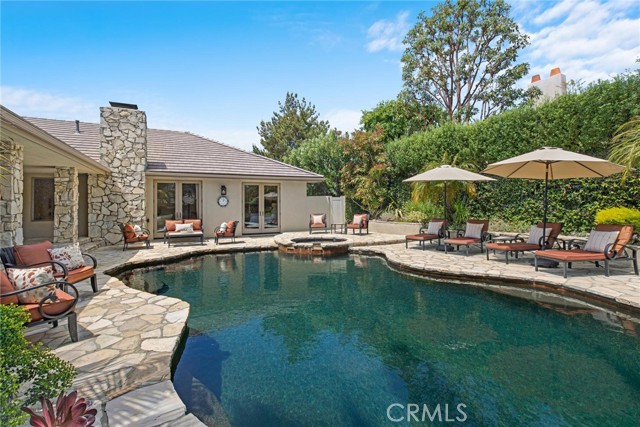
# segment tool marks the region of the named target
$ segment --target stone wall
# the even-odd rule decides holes
[[[53,234],[54,243],[78,242],[78,207],[79,187],[78,170],[74,167],[57,167],[54,176],[55,201],[54,206],[54,223]]]
[[[1,168],[0,187],[0,219],[1,223],[0,232],[0,247],[19,245],[23,245],[23,191],[24,187],[23,168],[24,155],[22,146],[10,141],[3,139],[0,148],[2,150],[0,164]]]
[[[101,163],[111,169],[110,175],[89,175],[88,180],[89,202],[89,236],[93,241],[104,237],[111,245],[116,243],[123,238],[117,224],[127,222],[143,225],[145,211],[145,174],[147,155],[147,130],[146,115],[143,111],[125,108],[104,107],[100,108],[100,151]]]

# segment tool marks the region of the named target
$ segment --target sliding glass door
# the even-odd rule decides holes
[[[279,201],[279,186],[272,184],[244,184],[243,189],[243,221],[245,234],[264,233],[280,232]]]

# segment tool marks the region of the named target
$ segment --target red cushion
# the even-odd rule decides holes
[[[95,273],[93,267],[89,266],[86,266],[72,270],[69,270],[67,278],[67,282],[73,284],[86,279],[94,275]],[[54,276],[57,277],[62,277],[62,273],[55,273]]]
[[[506,251],[529,251],[539,249],[541,247],[537,244],[532,244],[521,242],[515,243],[487,243],[486,246],[489,250]]]
[[[234,229],[234,227],[235,221],[231,220],[227,222],[227,232],[233,233]]]
[[[126,224],[124,227],[124,231],[123,231],[125,238],[128,242],[130,238],[131,239],[136,237],[134,226],[130,224]]]
[[[472,245],[470,244],[480,243],[480,239],[466,238],[462,237],[464,238],[457,238],[447,239],[443,242],[448,243],[454,245]]]
[[[193,224],[193,230],[196,231],[200,231],[202,227],[202,221],[199,219],[185,219],[184,222],[184,224]]]
[[[183,220],[165,220],[165,226],[167,231],[176,231],[176,224],[183,224]]]
[[[439,238],[440,237],[436,234],[415,234],[411,235],[407,235],[404,237],[408,240],[434,240]]]
[[[576,249],[572,250],[554,250],[536,251],[535,254],[539,257],[569,262],[576,261],[602,261],[606,259],[604,253],[587,251],[580,249]]]
[[[20,246],[16,246],[14,249],[16,261],[18,265],[23,266],[46,262],[51,260],[48,250],[53,248],[52,242],[45,241],[44,242]]]
[[[4,294],[16,291],[15,290],[11,282],[4,271],[0,271],[0,294]],[[18,304],[19,302],[16,294],[11,296],[0,297],[0,304]]]
[[[69,309],[73,304],[74,298],[68,294],[57,288],[56,292],[59,300],[55,302],[48,302],[43,305],[43,309],[46,314],[55,316]],[[44,319],[39,310],[39,304],[35,303],[33,304],[24,304],[23,307],[28,310],[31,316],[31,321],[36,321]]]

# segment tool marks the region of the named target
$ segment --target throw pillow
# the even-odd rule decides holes
[[[440,231],[444,222],[440,222],[442,221],[436,222],[433,221],[429,222],[426,234],[432,234],[437,235]]]
[[[598,231],[592,230],[585,245],[584,249],[585,251],[596,252],[604,253],[607,245],[615,242],[618,236],[619,231]]]
[[[542,228],[535,225],[531,228],[527,243],[530,244],[539,244],[540,240],[540,239],[543,235],[543,228]],[[544,228],[544,234],[546,240],[550,234],[552,229],[550,228],[546,228],[545,230]]]
[[[480,223],[467,223],[464,237],[468,238],[477,239],[481,239],[482,235],[482,231],[484,224]]]
[[[55,282],[53,271],[52,267],[41,267],[39,268],[11,269],[7,269],[7,274],[15,289],[18,290],[27,289],[48,282]],[[49,295],[56,295],[55,283],[52,283],[51,285],[24,292],[17,294],[18,299],[21,304],[39,303],[45,297]]]
[[[86,266],[85,265],[84,259],[78,245],[80,244],[76,243],[72,245],[59,248],[53,248],[48,250],[51,260],[61,262],[68,270],[72,270]],[[61,268],[55,264],[56,272],[61,273],[63,272]]]
[[[133,228],[133,230],[135,234],[136,237],[142,236],[144,233],[142,229],[139,225],[135,225]]]
[[[189,233],[193,233],[193,224],[177,224],[175,225],[176,229],[176,232]]]
[[[324,223],[324,215],[322,214],[318,215],[312,215],[313,223],[313,225],[323,225]]]
[[[362,226],[363,219],[363,215],[359,214],[361,215],[354,215],[353,220],[353,224],[358,224],[356,225]]]

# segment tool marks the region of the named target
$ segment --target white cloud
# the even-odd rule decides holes
[[[367,36],[370,40],[367,44],[367,50],[370,52],[377,52],[382,50],[397,51],[401,51],[404,49],[402,41],[411,27],[408,21],[409,13],[404,11],[397,15],[396,19],[392,21],[384,19],[374,22],[369,28],[367,32]]]
[[[362,111],[343,109],[339,109],[330,111],[322,117],[322,120],[326,120],[329,122],[331,129],[336,128],[344,132],[351,132],[360,127],[360,122],[362,115]]]
[[[34,90],[8,86],[0,86],[0,103],[18,114],[24,116],[30,116],[46,118],[63,119],[68,120],[75,119],[87,122],[96,122],[98,119],[98,105],[82,98],[72,97]]]
[[[581,80],[587,83],[600,79],[606,79],[627,69],[635,68],[635,59],[640,56],[640,18],[638,18],[638,3],[623,1],[604,2],[600,0],[588,0],[577,2],[573,0],[565,0],[556,4],[537,16],[523,22],[524,28],[535,27],[540,29],[529,33],[532,43],[523,53],[523,59],[531,64],[531,75],[539,74],[547,76],[551,68],[559,67],[569,80]],[[554,23],[540,28],[538,24]],[[630,13],[634,8],[636,13]]]

